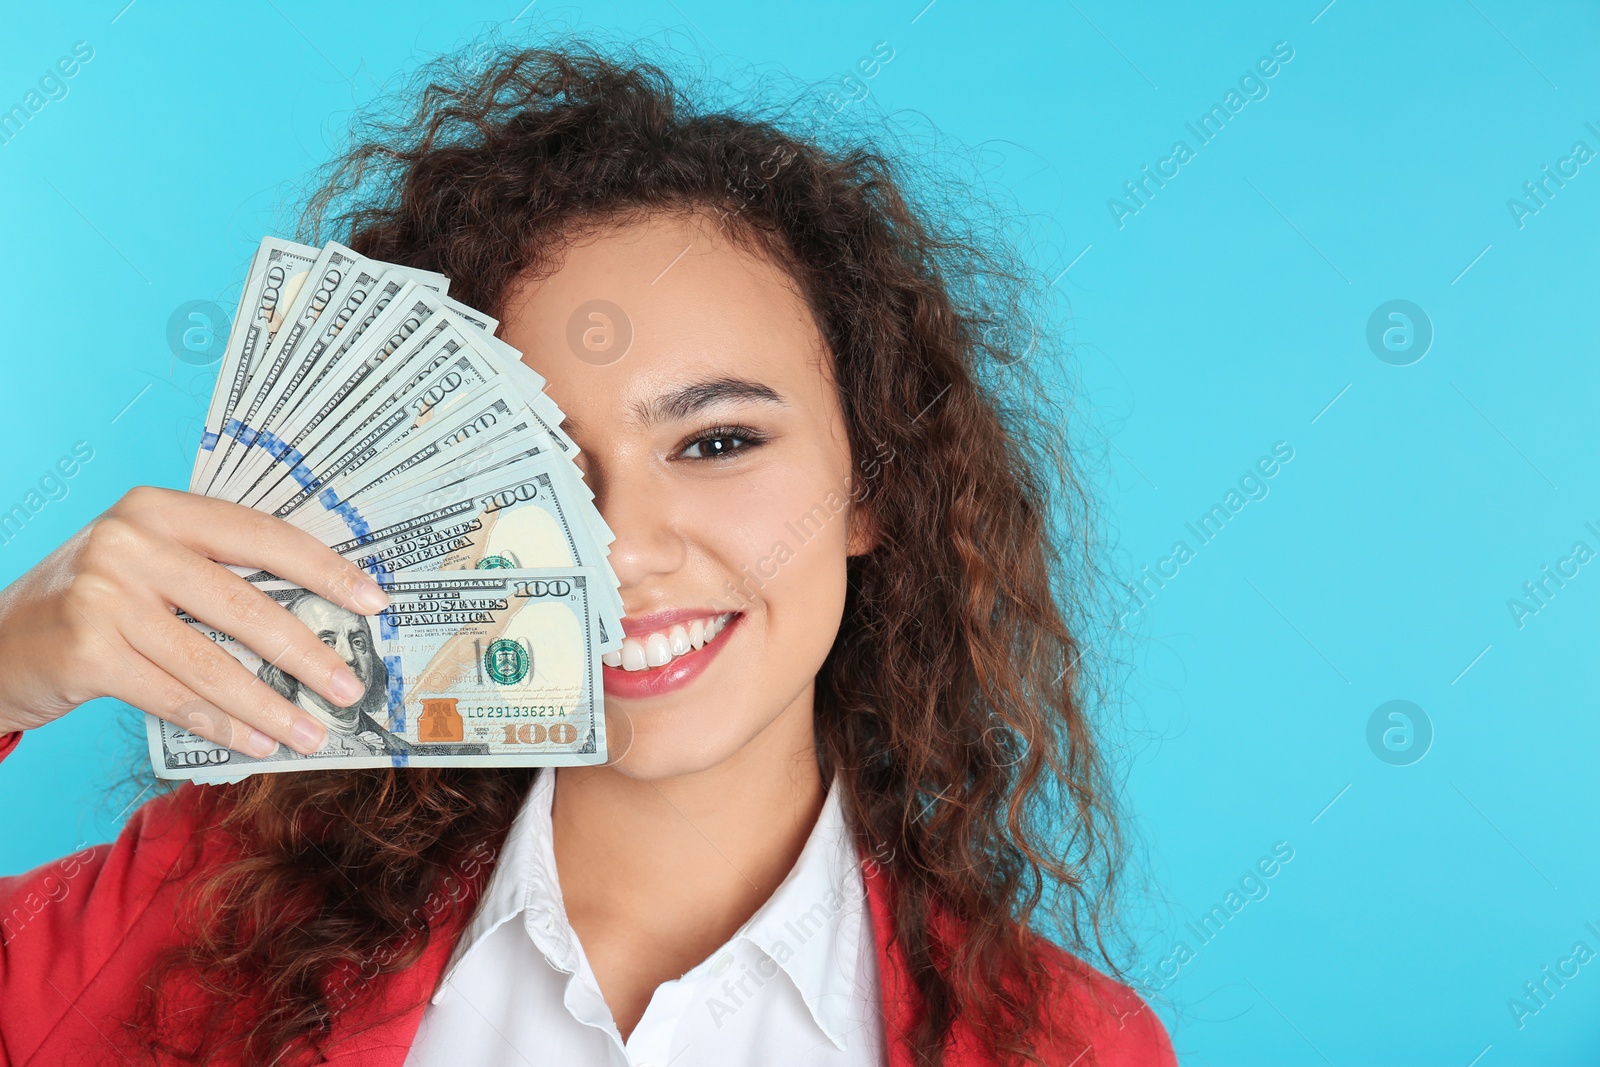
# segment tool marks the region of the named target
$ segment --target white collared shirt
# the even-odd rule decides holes
[[[878,967],[859,861],[834,787],[794,867],[767,902],[720,948],[681,977],[659,985],[637,1025],[624,1043],[567,915],[556,871],[551,829],[554,772],[540,773],[509,833],[478,911],[454,949],[439,990],[427,1007],[404,1067],[455,1067],[460,1064],[577,1067],[744,1067],[751,1064],[820,1067],[881,1067],[884,1049]]]

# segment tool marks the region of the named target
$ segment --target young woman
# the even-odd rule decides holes
[[[1060,592],[1065,566],[1050,533],[1062,475],[1059,427],[1027,425],[1028,368],[994,329],[1014,307],[988,255],[912,210],[883,158],[862,148],[833,153],[763,122],[695,110],[657,68],[573,50],[509,52],[477,73],[432,69],[414,119],[368,130],[311,205],[358,252],[448,274],[454,295],[501,318],[501,333],[549,383],[608,525],[632,641],[693,628],[704,642],[658,667],[605,667],[609,764],[595,768],[335,771],[257,776],[227,787],[182,786],[142,805],[116,841],[0,883],[0,1061],[15,1063],[458,1064],[1172,1064],[1166,1032],[1141,998],[1045,937],[1086,955],[1098,948],[1118,839]],[[363,685],[338,652],[219,564],[266,568],[362,615],[382,609],[382,591],[325,547],[269,515],[185,493],[138,487],[0,595],[0,750],[93,697],[113,696],[182,725],[205,720],[231,748],[316,750],[328,737],[320,718],[255,678],[173,617],[179,606],[260,650],[332,710],[360,704]],[[624,315],[633,339],[620,359],[580,358],[566,338],[575,311],[602,298]]]

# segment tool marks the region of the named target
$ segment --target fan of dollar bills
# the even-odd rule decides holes
[[[494,336],[495,320],[450,298],[445,276],[364,257],[335,242],[320,249],[268,236],[253,257],[210,404],[189,491],[254,507],[306,530],[374,576],[392,600],[381,615],[361,616],[267,573],[234,568],[334,647],[368,688],[360,703],[345,709],[332,704],[232,637],[180,614],[280,693],[325,723],[330,738],[321,751],[306,757],[282,745],[265,759],[243,755],[147,715],[151,760],[159,776],[217,783],[259,772],[394,766],[509,766],[594,764],[606,758],[600,656],[620,649],[622,604],[606,554],[613,537],[573,461],[578,449],[559,427],[563,416],[518,352]]]

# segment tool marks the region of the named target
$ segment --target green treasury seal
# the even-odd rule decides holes
[[[514,685],[522,682],[528,675],[530,668],[530,656],[523,646],[514,640],[502,638],[491,643],[484,655],[484,667],[491,679],[500,685]]]

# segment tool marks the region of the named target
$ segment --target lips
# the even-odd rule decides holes
[[[676,621],[652,630],[644,630],[641,625],[649,619],[624,627],[625,636],[622,648],[602,656],[604,664],[634,672],[665,666],[674,658],[702,647],[716,636],[735,613],[725,612],[714,616],[695,616],[684,622]],[[663,618],[666,613],[648,618]]]
[[[684,687],[702,672],[725,645],[743,617],[742,613],[732,612],[715,615],[690,611],[673,611],[624,621],[624,648],[602,656],[604,689],[607,695],[625,699],[639,699],[662,695]]]

